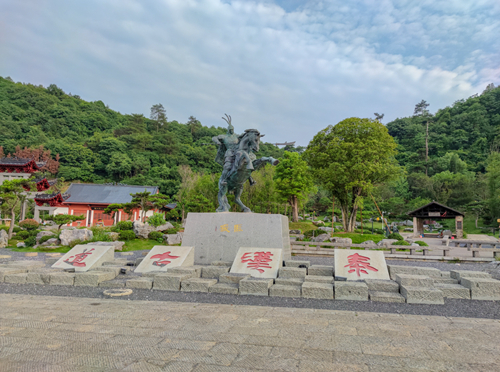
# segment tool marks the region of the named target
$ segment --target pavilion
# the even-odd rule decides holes
[[[432,202],[408,213],[409,217],[413,217],[413,227],[415,236],[422,235],[424,234],[424,221],[429,219],[433,220],[448,219],[455,218],[455,226],[457,238],[459,239],[463,238],[463,222],[464,214],[461,212],[439,203],[432,200]]]

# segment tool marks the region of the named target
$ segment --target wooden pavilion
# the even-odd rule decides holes
[[[439,203],[434,201],[415,210],[408,213],[409,217],[413,217],[413,228],[415,236],[424,234],[424,220],[437,220],[455,218],[455,226],[457,238],[459,239],[463,238],[463,222],[464,214],[461,212]]]

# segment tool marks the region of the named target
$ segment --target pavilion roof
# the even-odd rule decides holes
[[[74,203],[104,204],[127,203],[132,201],[132,196],[129,194],[134,194],[140,192],[148,191],[152,194],[156,194],[158,191],[158,186],[146,186],[124,185],[83,184],[71,184],[67,191],[67,193],[71,195],[65,202],[65,204]]]
[[[428,218],[433,218],[431,219],[440,218],[453,218],[457,216],[464,216],[464,213],[434,201],[417,209],[408,213],[409,217]]]

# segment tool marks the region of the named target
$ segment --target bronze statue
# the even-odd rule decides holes
[[[251,210],[242,203],[240,199],[244,184],[248,179],[250,184],[254,186],[255,182],[251,176],[252,171],[256,170],[268,163],[276,165],[280,162],[272,157],[264,157],[257,160],[254,152],[259,152],[260,138],[264,136],[257,129],[247,129],[243,134],[239,135],[234,133],[234,128],[231,123],[231,116],[225,114],[226,118],[222,117],[228,124],[228,134],[213,137],[212,139],[219,148],[216,157],[215,161],[223,166],[223,171],[219,181],[219,189],[218,198],[219,206],[216,212],[226,212],[230,210],[230,206],[227,199],[227,193],[232,192],[235,196],[235,201],[241,208],[243,212],[251,212]]]

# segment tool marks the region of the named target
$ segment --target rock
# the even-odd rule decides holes
[[[492,278],[499,280],[500,280],[500,261],[493,261],[485,265],[484,271],[490,274]]]
[[[321,226],[323,227],[320,227],[317,229],[323,231],[328,232],[334,232],[334,228],[328,227]]]
[[[417,246],[418,248],[419,244],[415,243],[411,243],[411,246]]]
[[[369,245],[376,245],[376,243],[374,241],[370,240],[363,242],[360,244]]]
[[[376,245],[379,247],[388,247],[393,244],[391,243],[398,241],[395,239],[383,239]]]
[[[8,235],[6,231],[2,229],[0,231],[0,248],[5,248],[8,244]]]
[[[36,236],[36,243],[38,244],[41,238],[45,236],[50,236],[54,235],[54,233],[50,231],[40,231]]]
[[[166,240],[167,244],[170,245],[180,244],[182,241],[183,234],[179,232],[180,233],[174,234],[167,234],[163,235],[163,239]]]
[[[45,242],[40,245],[44,246],[48,246],[57,245],[59,244],[59,239],[55,238],[50,238],[52,239],[49,239]]]
[[[300,234],[303,232],[299,229],[294,229],[296,230],[289,230],[289,234]]]
[[[331,242],[338,243],[346,245],[348,245],[352,244],[352,239],[348,238],[347,238],[334,237],[330,239]]]
[[[119,237],[119,233],[115,232],[108,232],[106,233],[104,234],[108,236],[114,241],[117,241]]]
[[[324,226],[324,222],[322,221],[312,221],[312,223],[316,226]]]
[[[91,230],[85,229],[66,229],[61,232],[60,236],[61,244],[65,246],[67,246],[73,242],[77,240],[84,241],[91,240],[93,237],[93,233]]]
[[[328,234],[321,234],[315,237],[314,237],[312,241],[317,242],[322,242],[329,241],[330,239],[330,235]]]
[[[25,243],[23,242],[18,242],[16,245],[16,247],[20,248],[25,247],[26,247]]]
[[[156,227],[156,231],[165,231],[171,229],[175,228],[174,227],[171,223],[167,222],[166,223],[160,226]]]
[[[96,242],[92,243],[95,245],[106,246],[114,246],[114,250],[117,251],[122,251],[125,243],[124,241],[118,241],[108,242],[98,241],[100,242]]]
[[[150,224],[139,222],[141,221],[134,221],[133,224],[133,230],[136,236],[144,239],[148,239],[149,232],[156,231],[154,227],[149,225]]]

